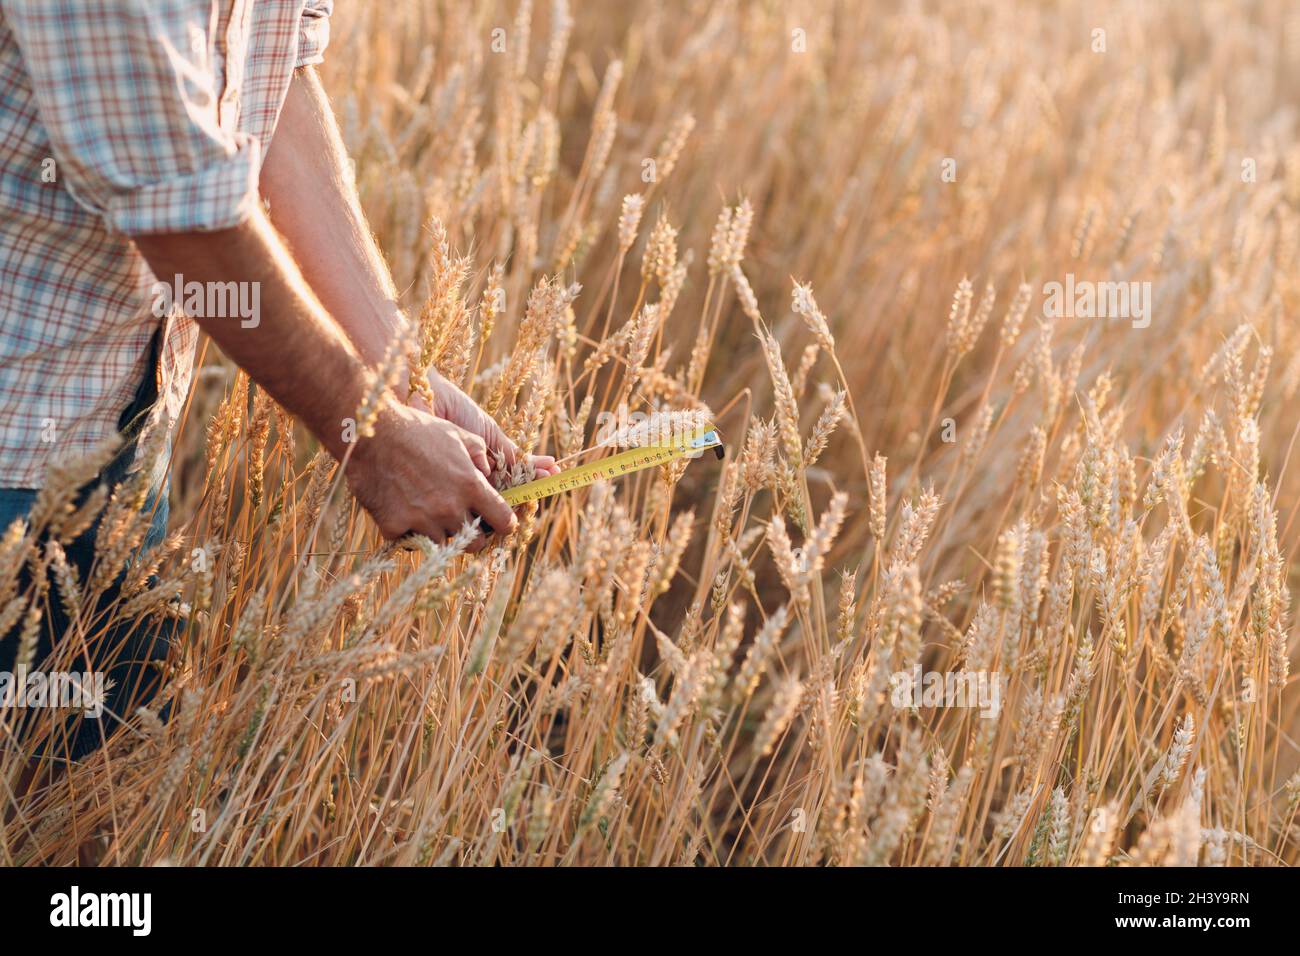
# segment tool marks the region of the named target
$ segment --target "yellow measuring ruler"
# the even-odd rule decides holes
[[[591,485],[598,481],[609,480],[712,448],[721,458],[722,442],[716,429],[709,428],[675,437],[670,444],[638,447],[595,461],[573,467],[556,474],[502,490],[500,494],[511,507]]]

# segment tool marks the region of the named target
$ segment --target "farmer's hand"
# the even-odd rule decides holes
[[[454,424],[482,441],[488,452],[487,459],[489,476],[495,457],[500,456],[509,468],[520,456],[519,450],[490,416],[462,390],[436,372],[429,372],[429,379],[435,398],[431,411],[438,417]],[[560,469],[553,456],[546,455],[529,455],[528,459],[539,478],[558,473]]]
[[[359,440],[347,463],[346,476],[353,494],[372,516],[385,537],[392,540],[412,531],[442,543],[459,532],[464,523],[477,514],[497,531],[511,533],[517,524],[513,511],[489,483],[481,465],[488,459],[483,440],[454,424],[399,402],[386,402],[375,423],[373,436]],[[479,551],[487,544],[482,533],[476,537],[468,550]]]

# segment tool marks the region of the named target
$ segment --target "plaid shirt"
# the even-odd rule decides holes
[[[160,320],[154,313],[154,276],[129,239],[132,235],[229,228],[244,220],[258,201],[258,177],[294,68],[321,61],[333,0],[0,0],[0,487],[39,487],[52,458],[85,453],[112,432],[145,376],[153,335],[162,327],[154,422],[173,427],[190,386],[197,328],[177,307]]]

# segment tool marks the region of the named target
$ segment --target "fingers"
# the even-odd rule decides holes
[[[502,497],[491,486],[486,479],[480,476],[478,482],[478,486],[471,503],[474,511],[497,532],[504,534],[512,534],[517,525],[517,520],[512,510]]]
[[[539,477],[547,477],[559,473],[560,469],[554,457],[549,455],[529,455],[530,463],[533,469]]]
[[[480,410],[483,424],[483,437],[488,446],[499,452],[504,458],[507,467],[513,466],[519,456],[519,449],[506,435],[495,420]]]
[[[488,546],[487,535],[501,531],[507,534],[512,533],[518,525],[509,507],[483,479],[479,478],[477,482],[470,490],[470,503],[466,508],[464,520],[471,522],[479,520],[479,530],[465,550],[470,553],[478,553]],[[455,525],[450,515],[431,515],[401,524],[401,530],[394,524],[381,524],[379,528],[384,538],[408,550],[415,550],[415,544],[411,539],[416,536],[426,537],[435,544],[443,545],[455,538],[463,529],[464,525]]]
[[[445,544],[460,534],[468,552],[478,552],[489,546],[488,538],[492,533],[512,534],[518,526],[518,518],[489,480],[492,473],[491,441],[446,420],[436,419],[411,409],[405,419],[396,422],[385,444],[375,445],[383,454],[353,463],[347,477],[351,488],[375,520],[386,540],[402,543],[401,539],[420,534],[436,544]],[[530,460],[542,476],[557,468],[551,456],[538,456]],[[466,523],[478,517],[482,523],[477,533],[462,534]],[[517,451],[499,430],[494,430],[506,450]]]
[[[458,428],[458,433],[474,466],[485,477],[490,477],[492,473],[492,468],[487,452],[487,445],[481,437],[463,428]]]
[[[466,549],[468,553],[478,554],[488,546],[487,538],[482,532],[473,539]]]
[[[372,453],[350,460],[346,472],[349,488],[375,521],[384,538],[401,546],[415,546],[412,536],[422,536],[437,544],[445,544],[459,535],[470,553],[486,549],[490,533],[511,534],[519,524],[510,508],[489,482],[493,472],[489,441],[475,431],[403,405],[383,423],[370,448]],[[495,426],[491,437],[501,440],[501,447],[513,452],[515,448]],[[482,520],[478,533],[463,533],[466,521]]]
[[[397,536],[393,539],[406,550],[415,550],[415,543],[410,540],[416,536],[426,537],[435,544],[442,545],[452,536],[437,520],[433,519],[413,522],[411,528],[406,533]]]
[[[517,524],[509,507],[480,472],[463,467],[444,490],[446,496],[420,521],[418,531],[440,544],[449,542],[462,532],[467,522],[479,521],[478,533],[473,535],[465,550],[470,553],[478,553],[488,546],[487,535],[498,531],[507,534],[512,533]]]
[[[417,517],[413,520],[409,515],[394,513],[374,516],[377,527],[385,540],[398,544],[405,550],[412,550],[415,546],[410,539],[417,535],[428,537],[441,544],[442,536],[440,527],[435,524],[430,524]]]
[[[440,376],[435,388],[439,398],[435,408],[437,415],[481,437],[488,449],[501,454],[507,467],[512,466],[518,458],[519,454],[517,447],[505,434],[495,420],[461,389]]]

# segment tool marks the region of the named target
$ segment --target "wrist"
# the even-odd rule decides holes
[[[403,371],[397,390],[398,395],[405,404],[444,418],[440,410],[443,406],[442,389],[445,379],[435,369],[429,369],[423,377],[423,381],[413,380],[409,368]]]

